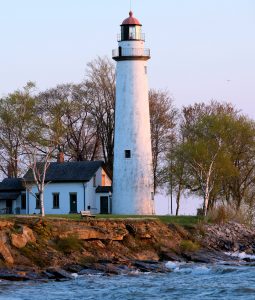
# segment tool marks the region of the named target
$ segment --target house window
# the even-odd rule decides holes
[[[21,208],[22,210],[26,210],[26,194],[22,193],[21,196]]]
[[[131,150],[125,150],[125,158],[131,158]]]
[[[35,209],[41,209],[40,201],[39,194],[40,193],[36,193],[35,195],[36,201],[36,205]]]
[[[93,187],[96,187],[96,175],[94,175],[93,178]]]
[[[105,174],[102,174],[102,186],[103,186],[107,185],[105,183],[105,176],[106,178]]]
[[[59,193],[53,193],[53,209],[59,209]]]

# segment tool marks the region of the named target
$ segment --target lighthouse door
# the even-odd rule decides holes
[[[100,197],[100,214],[107,214],[109,213],[108,204],[108,197],[104,196]]]

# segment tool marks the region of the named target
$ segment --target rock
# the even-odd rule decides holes
[[[103,228],[92,226],[81,226],[77,227],[73,227],[72,231],[66,231],[58,236],[61,238],[64,238],[70,236],[70,235],[77,236],[78,239],[85,240],[96,240],[94,239],[102,240],[106,240],[121,241],[128,233],[128,232],[124,226],[114,227],[110,229],[112,230],[107,230]]]
[[[26,226],[22,226],[22,232],[21,234],[17,234],[15,233],[11,234],[11,241],[12,245],[19,249],[20,249],[26,246],[28,242],[35,242],[36,240],[35,236],[34,235],[32,230]]]
[[[179,256],[176,254],[172,252],[161,252],[160,257],[161,260],[166,261],[182,261],[183,259]]]
[[[11,234],[11,241],[12,245],[19,249],[25,247],[27,243],[27,241],[26,237],[21,234]]]
[[[78,275],[97,275],[102,274],[102,272],[98,270],[90,269],[85,269],[81,270],[79,273],[78,271]]]
[[[24,226],[23,225],[22,232],[23,236],[26,237],[28,243],[29,242],[36,242],[36,239],[33,233],[32,229],[28,228],[30,227]]]
[[[50,279],[58,279],[56,280],[63,279],[71,279],[73,278],[71,274],[64,270],[60,268],[50,267],[52,268],[48,268],[44,274],[49,274],[53,275],[51,276],[52,278]]]
[[[9,228],[13,226],[13,222],[12,222],[5,220],[0,220],[0,229],[2,230],[4,228]]]
[[[66,265],[64,268],[65,271],[72,273],[78,273],[83,270],[83,267],[79,265],[76,265],[72,264],[70,265]]]
[[[19,274],[5,273],[0,273],[0,279],[10,281],[27,281],[31,279],[25,275],[24,276]]]
[[[164,273],[169,272],[169,270],[170,269],[166,268],[165,264],[160,263],[156,262],[148,262],[136,261],[132,264],[140,271],[143,272],[147,272]]]
[[[2,257],[5,263],[6,262],[8,264],[13,264],[14,262],[14,260],[7,244],[7,239],[5,234],[4,233],[0,233],[0,258]]]
[[[205,249],[202,249],[196,252],[190,252],[182,253],[183,256],[186,260],[198,263],[214,263],[222,261],[229,261],[234,259],[227,255],[222,252],[218,251]]]

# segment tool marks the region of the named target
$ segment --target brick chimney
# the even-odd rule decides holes
[[[65,152],[61,151],[57,154],[57,162],[59,163],[63,163],[64,161],[64,153]]]

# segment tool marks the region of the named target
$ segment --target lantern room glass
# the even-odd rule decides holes
[[[129,26],[122,26],[121,35],[121,40],[140,40],[141,38],[141,26],[131,25],[127,25]]]

